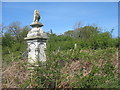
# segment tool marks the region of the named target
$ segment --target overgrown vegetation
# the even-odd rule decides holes
[[[118,47],[119,45],[118,38],[112,38],[111,32],[101,32],[98,27],[90,26],[83,26],[85,27],[81,27],[74,29],[76,30],[71,30],[66,32],[62,35],[57,35],[53,33],[52,34],[48,33],[49,38],[47,41],[47,47],[46,51],[47,57],[47,61],[44,63],[39,63],[39,67],[36,67],[32,73],[32,80],[31,77],[30,77],[26,79],[22,80],[22,83],[16,84],[16,87],[27,88],[75,88],[119,88],[118,78],[117,74],[118,62],[117,58],[118,56]],[[3,36],[3,65],[5,66],[11,62],[20,62],[21,59],[23,59],[21,55],[26,50],[27,46],[24,40],[24,37],[26,37],[27,32],[31,29],[27,26],[23,28],[22,29],[18,23],[12,23],[11,25],[7,27],[6,31]],[[10,87],[12,86],[8,85],[7,76],[2,76],[6,79],[2,80],[4,81],[4,87]],[[22,63],[21,66],[23,67],[27,65]]]
[[[24,39],[24,36],[25,38],[27,34],[30,29],[28,26],[26,26],[22,28],[21,27],[19,22],[14,22],[12,23],[8,26],[4,27],[3,30],[4,32],[2,38],[2,46],[3,50],[2,48],[3,63],[3,67],[4,67],[8,64],[13,61],[17,61],[21,59],[22,58],[22,54],[25,50],[26,52],[27,44]]]

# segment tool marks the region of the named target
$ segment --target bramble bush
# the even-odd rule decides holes
[[[112,64],[114,57],[115,59],[115,54],[117,50],[116,48],[106,48],[108,49],[90,50],[85,50],[85,51],[81,49],[80,51],[76,50],[70,50],[72,51],[64,50],[59,52],[55,51],[57,52],[50,51],[52,52],[47,53],[47,61],[44,63],[39,63],[39,67],[35,67],[33,72],[33,78],[31,82],[31,86],[35,88],[66,88],[66,84],[68,88],[119,88],[118,81],[117,73],[116,69],[117,70],[116,66]],[[77,71],[71,72],[69,72],[68,68],[68,67],[72,65],[73,62],[77,62],[78,61],[91,63],[92,67],[90,72],[85,72],[88,74],[84,76],[82,69],[83,68],[78,68]],[[66,72],[68,69],[68,72],[67,73],[63,71],[65,69]],[[26,87],[28,87],[30,83],[25,86]],[[102,61],[104,63],[99,63]],[[64,67],[67,65],[67,68]],[[71,77],[71,73],[73,74]],[[60,85],[64,85],[63,87]],[[78,59],[75,58],[77,57]],[[75,67],[71,68],[72,69]],[[69,78],[71,79],[66,79]],[[89,70],[89,67],[88,68]]]

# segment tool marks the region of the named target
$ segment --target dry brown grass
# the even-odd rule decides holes
[[[22,61],[14,62],[5,69],[2,73],[2,84],[3,88],[20,88],[20,86],[19,85],[23,83],[25,83],[23,82],[29,78],[29,71],[27,69],[27,65],[26,65],[24,60],[20,60]]]
[[[84,62],[77,60],[78,61],[73,61],[70,65],[68,62],[62,70],[61,73],[64,73],[62,74],[67,75],[65,79],[58,85],[58,88],[73,88],[71,87],[70,87],[69,83],[72,82],[76,81],[75,80],[75,77],[74,76],[80,72],[82,71],[83,73],[83,77],[87,75],[91,72],[92,68],[92,64],[86,61]],[[84,71],[83,69],[84,67]]]

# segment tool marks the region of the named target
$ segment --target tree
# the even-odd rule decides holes
[[[10,35],[15,37],[15,39],[19,41],[21,30],[22,32],[22,28],[20,26],[20,22],[14,22],[12,23],[8,26],[6,28],[6,32],[10,33]]]
[[[20,42],[23,42],[25,37],[27,36],[28,32],[29,30],[30,32],[30,27],[29,26],[24,26],[22,29],[21,33],[20,31],[20,37],[19,38]]]
[[[97,27],[89,26],[84,26],[84,27],[76,29],[75,32],[76,37],[83,39],[89,39],[90,37],[91,36],[95,34],[98,34],[99,32],[98,28]]]
[[[51,28],[50,30],[50,34],[53,34],[53,32]]]
[[[63,34],[66,36],[74,37],[74,31],[72,30],[70,30],[66,32]]]
[[[73,27],[74,30],[78,30],[77,29],[82,27],[83,25],[83,23],[81,22],[76,22],[74,26]]]
[[[14,22],[10,24],[11,25],[6,26],[4,34],[8,34],[12,37],[14,37],[15,40],[19,42],[22,42],[24,40],[24,36],[25,38],[27,34],[30,29],[30,27],[26,26],[22,28],[20,22]],[[6,35],[4,35],[4,36],[5,36]]]
[[[77,28],[73,30],[70,30],[64,33],[65,36],[68,36],[81,39],[89,39],[92,35],[100,33],[99,29],[97,28],[99,27],[89,26],[85,26],[83,27]]]

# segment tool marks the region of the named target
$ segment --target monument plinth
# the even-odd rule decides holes
[[[25,37],[25,40],[27,40],[28,48],[28,62],[33,65],[38,65],[36,64],[40,61],[46,61],[46,57],[45,50],[46,46],[47,34],[43,32],[42,26],[44,25],[40,22],[39,23],[40,15],[40,14],[38,10],[35,10],[34,13],[34,18],[32,24],[29,25],[33,28],[28,32],[26,39]]]

